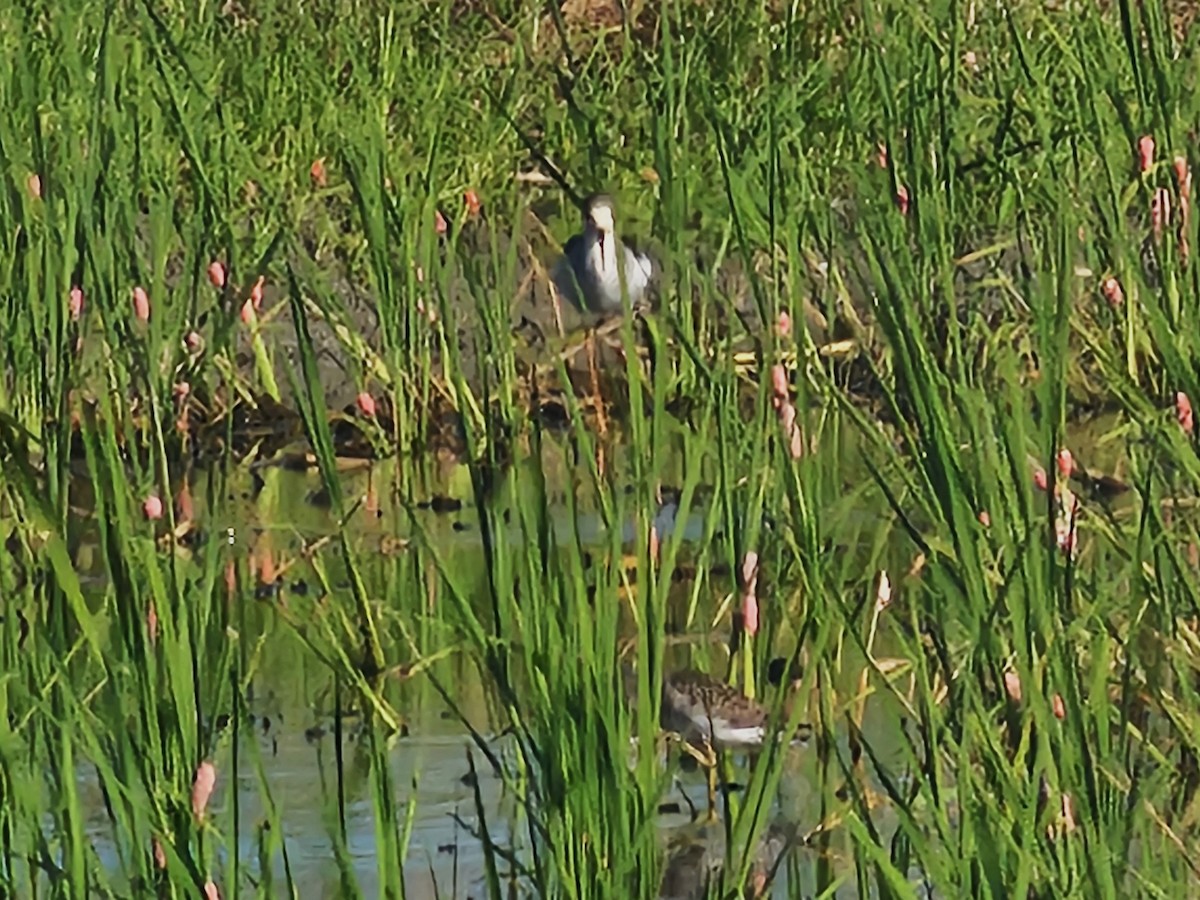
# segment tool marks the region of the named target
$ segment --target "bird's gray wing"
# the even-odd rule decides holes
[[[567,301],[577,306],[581,306],[580,299],[580,288],[576,274],[578,258],[581,254],[583,249],[582,237],[577,234],[567,240],[563,247],[563,253],[556,262],[551,273],[551,278],[559,294]]]
[[[642,287],[641,296],[634,305],[639,310],[644,311],[654,305],[654,299],[659,293],[659,277],[662,271],[654,256],[648,249],[645,241],[628,240],[623,238],[622,242],[626,250],[626,275],[627,283],[632,285],[631,272],[635,265],[641,277]]]

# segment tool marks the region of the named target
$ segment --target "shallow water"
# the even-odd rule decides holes
[[[291,875],[303,897],[342,897],[331,836],[337,822],[333,679],[328,669],[272,610],[304,581],[302,565],[287,573],[282,591],[266,603],[248,603],[241,639],[247,648],[264,639],[250,704],[254,719],[243,724],[237,743],[225,737],[215,760],[220,775],[213,813],[223,829],[236,828],[242,877],[259,884],[256,832],[268,817],[255,763],[260,758],[267,789],[276,806]],[[480,792],[493,834],[504,834],[505,822],[515,821],[513,802],[472,742],[463,724],[422,675],[385,687],[389,702],[406,718],[407,732],[388,753],[400,810],[412,803],[412,837],[404,867],[409,897],[482,897],[483,853],[468,829],[476,822],[475,794],[468,777],[468,752],[474,752]],[[364,548],[403,538],[418,529],[454,559],[459,570],[478,569],[479,533],[463,469],[428,469],[425,482],[408,493],[426,498],[414,506],[410,526],[392,487],[396,470],[390,462],[345,475],[346,495],[363,501],[351,527]],[[337,528],[331,513],[320,501],[320,481],[316,474],[266,467],[257,490],[243,478],[221,506],[229,520],[206,519],[197,488],[197,519],[204,522],[209,539],[231,544],[235,553],[269,554],[279,563],[298,557],[305,545]],[[345,837],[355,876],[366,897],[378,894],[375,826],[366,762],[359,760],[357,721],[344,719]],[[778,816],[808,831],[820,823],[821,776],[811,747],[790,751],[776,804]],[[485,736],[495,734],[486,691],[472,665],[454,657],[435,664],[432,672],[449,689],[460,714]],[[893,777],[903,779],[900,710],[896,701],[877,693],[865,704],[864,737]],[[702,812],[706,798],[703,772],[682,774],[664,803],[660,824],[665,835],[686,825],[692,806]],[[94,776],[86,770],[80,774],[81,792],[92,814],[90,828],[101,856],[117,863],[105,849],[109,824]],[[585,508],[576,522],[567,520],[565,511],[552,522],[564,538],[576,529],[585,543],[605,541],[609,533],[601,515]],[[815,850],[797,849],[800,885],[789,885],[782,871],[773,896],[794,896],[812,876]],[[685,541],[703,534],[707,510],[698,502],[683,523]],[[660,536],[668,537],[679,522],[670,497],[655,517]],[[286,896],[284,859],[277,855],[271,862],[275,896]],[[81,570],[102,570],[86,540],[75,553]],[[875,824],[886,835],[892,828],[888,809],[881,804]],[[236,824],[228,813],[235,768],[238,812]],[[881,633],[875,656],[888,656],[887,633]],[[498,753],[514,752],[507,738],[493,739]],[[688,664],[688,653],[682,649],[669,664]],[[633,539],[634,523],[623,523],[623,538]],[[839,685],[840,696],[853,696],[855,685]],[[844,670],[859,670],[848,650]],[[544,473],[562,461],[543,461]],[[525,835],[510,836],[519,850]],[[838,896],[855,896],[847,887]]]

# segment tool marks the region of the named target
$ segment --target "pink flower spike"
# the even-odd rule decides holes
[[[223,289],[226,284],[226,273],[225,268],[220,261],[213,261],[209,266],[207,270],[208,277],[212,285],[219,289]]]
[[[907,216],[910,208],[910,198],[908,188],[904,185],[899,185],[896,190],[896,195],[895,199],[901,215]]]
[[[1192,173],[1185,157],[1175,156],[1173,163],[1176,177],[1179,199],[1179,206],[1182,229],[1185,229],[1190,221],[1190,213],[1192,186]],[[1187,237],[1181,231],[1179,252],[1182,260],[1186,263],[1188,255]]]
[[[777,328],[777,334],[781,337],[786,337],[790,336],[792,328],[792,321],[789,313],[786,310],[779,313]]]
[[[804,454],[803,435],[798,425],[793,424],[788,431],[789,437],[789,453],[792,459],[800,459]],[[792,409],[790,402],[787,408]]]
[[[191,799],[193,815],[198,822],[202,821],[216,781],[216,771],[214,766],[210,761],[206,760],[200,763],[196,770],[193,782]]]
[[[1048,477],[1045,469],[1038,467],[1033,474],[1033,480],[1035,485],[1039,490],[1044,491],[1048,490]]]
[[[1022,688],[1019,675],[1014,670],[1007,670],[1004,674],[1003,678],[1006,692],[1014,702],[1020,703],[1022,698]]]
[[[255,307],[252,297],[248,297],[243,304],[240,315],[242,322],[248,326],[252,324],[256,319]]]
[[[261,310],[263,302],[263,290],[265,279],[261,274],[251,290],[250,299],[256,312]]]
[[[1102,292],[1110,306],[1115,309],[1121,306],[1124,302],[1124,298],[1123,291],[1119,282],[1115,277],[1110,276],[1103,281],[1101,287]]]
[[[1176,404],[1176,417],[1179,424],[1183,431],[1189,436],[1193,434],[1194,428],[1194,418],[1192,405],[1189,398],[1186,393],[1181,391],[1176,394],[1175,406]]]
[[[759,627],[759,611],[757,597],[751,593],[747,593],[743,598],[742,614],[743,618],[743,627],[746,634],[751,637],[755,636]]]
[[[740,573],[743,587],[742,608],[744,629],[749,636],[753,637],[757,632],[759,623],[758,604],[756,595],[759,563],[759,557],[756,551],[747,551],[743,559]]]
[[[1060,720],[1065,719],[1066,713],[1064,701],[1060,693],[1056,693],[1052,696],[1051,705],[1052,711],[1055,717]]]
[[[73,286],[69,293],[69,298],[68,307],[71,319],[77,321],[81,318],[84,302],[84,295],[81,289],[77,286]]]
[[[197,332],[193,330],[187,333],[184,339],[185,346],[190,353],[199,353],[203,348],[203,337]]]
[[[790,387],[788,373],[786,367],[781,364],[777,364],[772,367],[772,384],[774,397],[777,405],[788,400]]]
[[[448,230],[448,223],[440,210],[435,210],[435,230],[438,235],[445,235]]]
[[[804,454],[803,439],[800,427],[797,421],[797,413],[795,407],[790,401],[777,401],[778,413],[782,430],[788,441],[789,456],[793,459],[800,459]]]
[[[204,892],[205,900],[220,900],[220,893],[214,882],[210,879],[204,884]]]
[[[167,866],[167,860],[164,848],[159,838],[155,837],[152,841],[153,856],[156,867],[160,870],[165,870]]]
[[[877,153],[876,161],[880,168],[886,170],[889,165],[889,154],[887,146],[884,142],[879,142],[876,149]]]
[[[1138,153],[1139,171],[1145,173],[1152,167],[1155,153],[1155,142],[1152,136],[1148,135],[1143,135],[1138,142]]]
[[[1056,462],[1060,478],[1066,480],[1070,478],[1074,470],[1074,462],[1072,453],[1068,448],[1062,448],[1058,453],[1056,457]]]
[[[149,298],[144,288],[140,286],[136,286],[132,293],[135,318],[142,322],[148,322],[150,317],[150,303]]]
[[[150,494],[143,502],[142,506],[144,517],[148,520],[153,521],[161,519],[164,511],[163,503],[160,497],[156,494]]]
[[[1180,201],[1180,209],[1181,217],[1185,223],[1189,220],[1190,209],[1190,201],[1192,190],[1192,173],[1186,159],[1181,156],[1176,156],[1173,162]]]
[[[469,189],[464,192],[464,202],[469,216],[473,218],[479,215],[481,208],[481,202],[475,190]]]
[[[373,419],[376,415],[376,404],[374,399],[369,392],[364,391],[357,394],[356,403],[359,410],[365,417]]]
[[[748,590],[756,590],[759,561],[759,557],[756,551],[747,551],[743,559],[741,570],[742,582],[744,587]]]
[[[978,515],[978,520],[982,526],[986,528],[991,526],[990,513],[986,510],[981,510]]]
[[[27,189],[31,198],[36,199],[41,199],[42,195],[42,184],[40,176],[36,173],[31,173],[27,179]]]

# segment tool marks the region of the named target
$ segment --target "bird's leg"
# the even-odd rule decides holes
[[[681,783],[676,776],[675,784],[679,789],[680,793],[689,809],[690,820],[694,822],[698,819],[699,813],[687,792],[683,788]]]
[[[606,433],[606,422],[598,375],[597,352],[595,335],[592,331],[587,339],[588,349],[588,361],[597,418],[597,428],[599,440],[597,444],[597,467],[599,472],[602,476],[605,469],[603,443]]]
[[[706,741],[707,757],[707,792],[708,810],[705,824],[713,824],[717,822],[716,800],[718,776],[718,761],[710,741]]]
[[[706,738],[702,749],[681,738],[683,750],[691,756],[706,771],[707,781],[707,797],[708,801],[706,823],[711,824],[718,820],[716,810],[717,774],[718,760],[710,739]]]
[[[565,336],[565,331],[562,319],[561,300],[557,289],[551,281],[550,288],[552,307],[556,326],[560,340]]]

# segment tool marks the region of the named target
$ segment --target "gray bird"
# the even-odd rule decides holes
[[[653,274],[653,264],[647,255],[622,242],[616,235],[613,199],[604,193],[587,197],[583,206],[583,231],[568,240],[552,273],[553,282],[560,295],[583,311],[606,316],[622,313],[625,309],[622,294],[622,275],[631,308],[644,307],[647,289]]]

